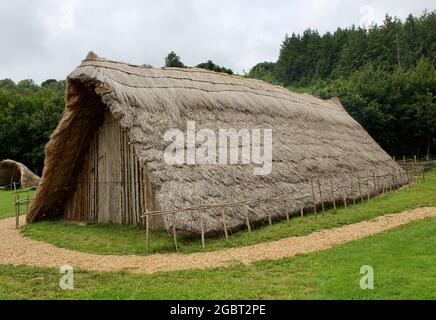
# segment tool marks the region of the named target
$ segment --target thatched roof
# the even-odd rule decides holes
[[[5,186],[9,187],[13,187],[13,183],[19,185],[24,188],[28,188],[37,186],[39,184],[40,178],[28,169],[24,164],[11,160],[4,160],[0,162],[0,188]]]
[[[93,106],[106,107],[128,132],[138,157],[148,170],[151,181],[156,189],[156,208],[167,209],[209,203],[259,198],[285,193],[294,196],[310,192],[309,178],[333,179],[335,185],[345,183],[348,176],[368,176],[369,172],[383,174],[401,169],[344,109],[338,100],[325,101],[309,95],[293,93],[282,87],[271,85],[262,81],[197,69],[153,69],[107,60],[90,53],[80,66],[69,75],[65,112],[47,147],[43,180],[28,217],[28,221],[61,215],[65,198],[74,187],[71,182],[80,164],[87,133],[92,127]],[[207,128],[217,130],[223,128],[273,128],[273,163],[271,175],[255,176],[251,165],[206,166],[202,165],[168,166],[163,160],[163,152],[168,144],[163,141],[164,134],[168,129],[178,128],[185,132],[187,121],[196,121],[198,129]],[[174,219],[165,219],[168,227],[174,222],[177,228],[188,231],[199,232],[198,214],[180,214]],[[210,231],[223,229],[217,212],[209,211],[206,220],[206,230]],[[244,224],[244,217],[239,210],[229,213],[229,227],[237,227]],[[261,208],[250,208],[250,214],[254,221],[265,219],[268,214]],[[81,100],[86,107],[81,108],[75,107]]]

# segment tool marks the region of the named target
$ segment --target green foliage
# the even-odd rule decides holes
[[[307,87],[307,91],[323,98],[330,98],[339,96],[345,108],[380,144],[385,150],[394,155],[406,155],[410,157],[414,155],[424,155],[435,150],[433,139],[436,135],[436,68],[428,59],[421,59],[415,67],[408,69],[398,68],[391,72],[379,68],[375,68],[370,64],[355,72],[348,78],[343,77],[328,81],[319,80]]]
[[[274,72],[276,64],[272,62],[261,62],[263,63],[259,63],[252,68],[249,72],[247,76],[247,77],[252,78],[258,79],[275,84],[277,83],[277,79],[275,77]]]
[[[261,63],[254,67],[247,76],[267,81],[274,84],[280,83],[297,91],[308,92],[326,98],[339,97],[347,110],[372,136],[389,154],[398,156],[430,155],[436,152],[435,130],[436,108],[436,32],[436,10],[430,13],[426,12],[420,17],[409,16],[404,22],[386,15],[384,24],[372,26],[368,29],[353,26],[347,29],[338,29],[333,34],[329,33],[320,36],[318,32],[308,29],[301,35],[285,36],[277,63]]]
[[[51,133],[57,124],[64,107],[64,94],[65,86],[64,82],[51,81],[45,82],[43,86],[38,86],[31,80],[25,80],[21,81],[17,84],[10,80],[0,80],[0,159],[4,159],[9,158],[23,163],[31,169],[41,173],[43,165],[44,153],[43,155],[44,146],[47,142]]]
[[[206,63],[202,63],[198,65],[197,64],[197,68],[207,69],[208,70],[218,72],[226,73],[232,75],[233,75],[233,71],[230,69],[225,68],[215,64],[210,60],[209,59]]]
[[[170,53],[169,53],[165,59],[165,67],[171,67],[184,68],[185,66],[180,59],[180,57],[173,51]]]
[[[413,186],[407,189],[386,194],[377,199],[365,204],[358,204],[351,206],[347,209],[341,208],[336,211],[330,210],[320,215],[316,218],[312,215],[307,215],[303,218],[299,217],[292,218],[290,222],[284,221],[276,223],[271,226],[265,225],[255,229],[251,234],[246,231],[240,231],[232,235],[227,241],[221,236],[206,239],[206,249],[211,251],[229,247],[238,247],[295,236],[307,235],[320,230],[332,228],[371,219],[385,214],[396,213],[419,207],[436,206],[436,171],[427,174],[426,181]],[[90,253],[125,255],[131,254],[140,255],[145,255],[144,231],[135,228],[113,225],[95,225],[81,226],[61,221],[46,221],[23,226],[22,233],[35,240],[46,241],[57,246]],[[150,236],[150,244],[152,252],[170,252],[174,251],[172,239],[165,231],[151,231]],[[179,233],[178,238],[179,249],[184,253],[202,252],[201,242],[198,236],[190,236]]]

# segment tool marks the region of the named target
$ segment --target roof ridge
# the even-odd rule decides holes
[[[100,62],[104,62],[116,64],[126,65],[131,67],[145,69],[149,70],[170,71],[176,70],[183,72],[195,72],[209,74],[214,74],[222,76],[225,76],[245,81],[251,81],[256,82],[270,86],[280,89],[288,90],[282,86],[269,83],[263,80],[252,78],[247,78],[243,76],[233,74],[233,75],[223,72],[218,72],[206,69],[195,67],[188,67],[184,68],[176,67],[166,67],[158,68],[135,64],[119,61],[114,60],[100,57],[91,51],[88,55],[82,62],[93,61]],[[90,58],[87,57],[91,54]]]

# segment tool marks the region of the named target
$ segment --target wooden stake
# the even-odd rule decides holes
[[[341,187],[343,198],[344,207],[347,209],[347,198],[345,190],[345,189],[343,186]]]
[[[149,220],[150,218],[148,214],[148,210],[146,210],[145,225],[145,233],[146,249],[147,254],[149,251]]]
[[[15,197],[15,209],[16,225],[16,229],[19,229],[19,202],[18,204],[19,200],[19,196],[17,194]]]
[[[248,206],[249,205],[245,204],[243,206],[243,211],[245,216],[247,228],[249,233],[251,233],[251,226],[249,217],[248,212]]]
[[[178,248],[177,237],[175,223],[174,223],[175,221],[174,216],[173,214],[172,228],[173,238],[176,252],[178,252]]]
[[[355,197],[354,194],[354,184],[352,178],[351,181],[351,187],[352,201],[354,206],[356,203]]]
[[[286,218],[288,222],[290,220],[289,207],[288,203],[286,201],[285,204],[285,208]]]
[[[380,193],[380,177],[378,176],[375,178],[377,179],[376,182],[377,195],[381,194]]]
[[[201,239],[202,247],[204,251],[206,250],[205,239],[205,233],[204,218],[203,213],[200,213],[200,217],[201,231]]]
[[[370,185],[369,180],[371,179],[367,178],[366,182],[367,194],[367,199],[368,203],[370,199]]]
[[[392,184],[390,188],[391,192],[393,190],[395,190],[395,174],[394,172],[396,171],[393,171],[392,174]]]
[[[226,240],[228,240],[229,236],[228,238],[228,232],[226,218],[226,210],[223,206],[222,211],[222,221],[224,229],[224,232]]]
[[[320,180],[317,181],[318,185],[318,186],[320,198],[322,208],[322,212],[325,212],[325,210],[323,196],[321,186]]]
[[[393,182],[393,188],[396,189],[396,170],[393,170],[392,178]]]
[[[374,196],[375,198],[378,194],[377,185],[375,174],[375,172],[373,172],[373,190]]]
[[[364,202],[364,199],[361,186],[360,176],[358,176],[358,187],[361,201]]]
[[[317,217],[317,213],[316,198],[314,188],[314,184],[312,179],[310,180],[311,182],[311,188],[313,201],[313,205],[315,216],[316,217]]]
[[[303,219],[304,215],[304,205],[302,204],[300,208],[300,215]]]
[[[272,207],[270,208],[268,208],[268,218],[269,224],[271,227],[272,223]]]
[[[334,181],[330,180],[331,193],[333,206],[335,211],[336,211],[336,206],[335,191],[333,187],[333,182]]]

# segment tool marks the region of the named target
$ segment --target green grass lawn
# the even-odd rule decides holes
[[[332,228],[374,218],[383,215],[391,213],[397,213],[410,209],[427,206],[436,206],[436,170],[426,174],[426,180],[409,188],[386,194],[377,199],[373,199],[368,203],[351,206],[347,209],[341,208],[336,211],[330,210],[323,214],[318,215],[317,220],[312,214],[303,218],[297,217],[287,221],[276,223],[272,226],[266,225],[256,229],[250,234],[245,231],[241,231],[231,236],[228,242],[222,236],[205,240],[208,251],[229,247],[233,247],[247,245],[289,237],[306,235],[322,229]],[[144,231],[135,228],[113,225],[93,225],[81,226],[60,221],[46,221],[22,227],[22,233],[26,236],[38,240],[46,241],[60,247],[91,253],[125,255],[130,254],[145,255],[145,248]],[[165,231],[155,231],[150,234],[150,244],[152,252],[163,252],[174,251],[172,239]],[[180,250],[185,253],[202,251],[200,237],[185,236],[179,235],[178,238]]]
[[[436,299],[436,219],[425,219],[382,234],[336,246],[324,251],[273,261],[261,261],[248,266],[236,264],[228,268],[182,271],[149,275],[134,275],[127,272],[121,273],[101,273],[76,270],[74,279],[75,289],[71,291],[61,291],[58,286],[60,275],[58,270],[28,267],[0,266],[0,299]],[[371,265],[375,271],[375,290],[362,290],[358,284],[361,278],[360,269],[362,265]]]
[[[15,216],[15,208],[14,204],[15,198],[15,192],[12,190],[0,190],[0,219],[2,219],[10,217]],[[33,197],[36,191],[32,190],[28,190],[30,191],[19,192],[20,199],[27,199],[27,196]],[[25,213],[27,207],[23,206],[21,210],[21,213]]]

